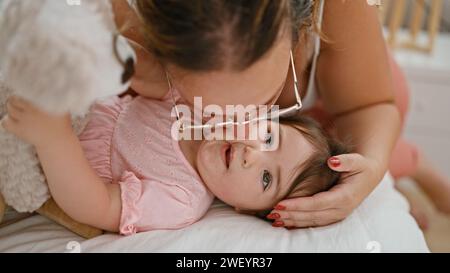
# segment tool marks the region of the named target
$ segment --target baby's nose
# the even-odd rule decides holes
[[[243,147],[242,162],[244,168],[248,168],[252,166],[255,162],[257,158],[254,149],[250,146],[247,145]]]

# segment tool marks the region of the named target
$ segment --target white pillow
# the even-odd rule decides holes
[[[429,252],[421,231],[408,212],[409,207],[406,201],[393,187],[392,177],[386,176],[375,190],[346,220],[326,227],[290,230],[282,228],[274,228],[268,223],[254,217],[235,213],[231,208],[216,200],[204,219],[186,228],[179,230],[164,230],[147,232],[128,237],[110,234],[101,236],[90,240],[84,240],[41,216],[34,216],[7,227],[0,229],[0,252],[63,252],[67,251],[82,252]]]

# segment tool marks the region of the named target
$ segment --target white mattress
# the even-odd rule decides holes
[[[90,240],[84,240],[63,228],[40,216],[34,216],[0,229],[0,252],[70,252],[102,252],[429,252],[422,233],[408,212],[408,205],[404,198],[394,190],[391,177],[387,175],[374,192],[344,221],[326,227],[290,230],[282,228],[274,228],[268,223],[250,216],[240,215],[222,203],[216,201],[203,219],[191,226],[181,230],[165,230],[142,233],[128,237],[110,234],[101,236]]]

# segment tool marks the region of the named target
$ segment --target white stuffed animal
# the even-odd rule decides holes
[[[54,0],[5,0],[0,8],[0,120],[6,113],[5,105],[7,98],[13,94],[29,101],[44,110],[55,113],[71,112],[76,133],[80,133],[87,120],[86,114],[91,104],[97,99],[121,93],[128,88],[136,56],[124,37],[119,35],[115,25],[111,4],[108,0],[81,0],[78,5],[73,5],[74,1]],[[0,191],[5,203],[20,212],[33,212],[40,208],[50,197],[48,188],[34,148],[5,131],[0,125]],[[3,214],[0,195],[0,222]]]

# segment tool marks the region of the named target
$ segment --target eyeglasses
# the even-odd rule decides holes
[[[272,105],[268,111],[260,116],[256,117],[243,121],[235,121],[234,117],[224,122],[215,123],[213,124],[209,123],[198,125],[190,125],[193,123],[189,121],[190,124],[186,125],[186,122],[183,122],[182,118],[178,110],[175,98],[173,93],[173,89],[171,80],[168,72],[166,69],[166,75],[168,83],[170,93],[172,98],[177,121],[180,123],[180,132],[183,132],[185,130],[191,130],[216,129],[224,127],[236,126],[240,126],[260,121],[271,119],[275,119],[288,116],[298,111],[302,108],[302,104],[301,99],[299,92],[298,81],[296,73],[293,55],[292,50],[290,52],[290,62],[292,70],[294,82],[294,91],[296,99],[296,104],[288,108],[278,109],[278,106]]]

